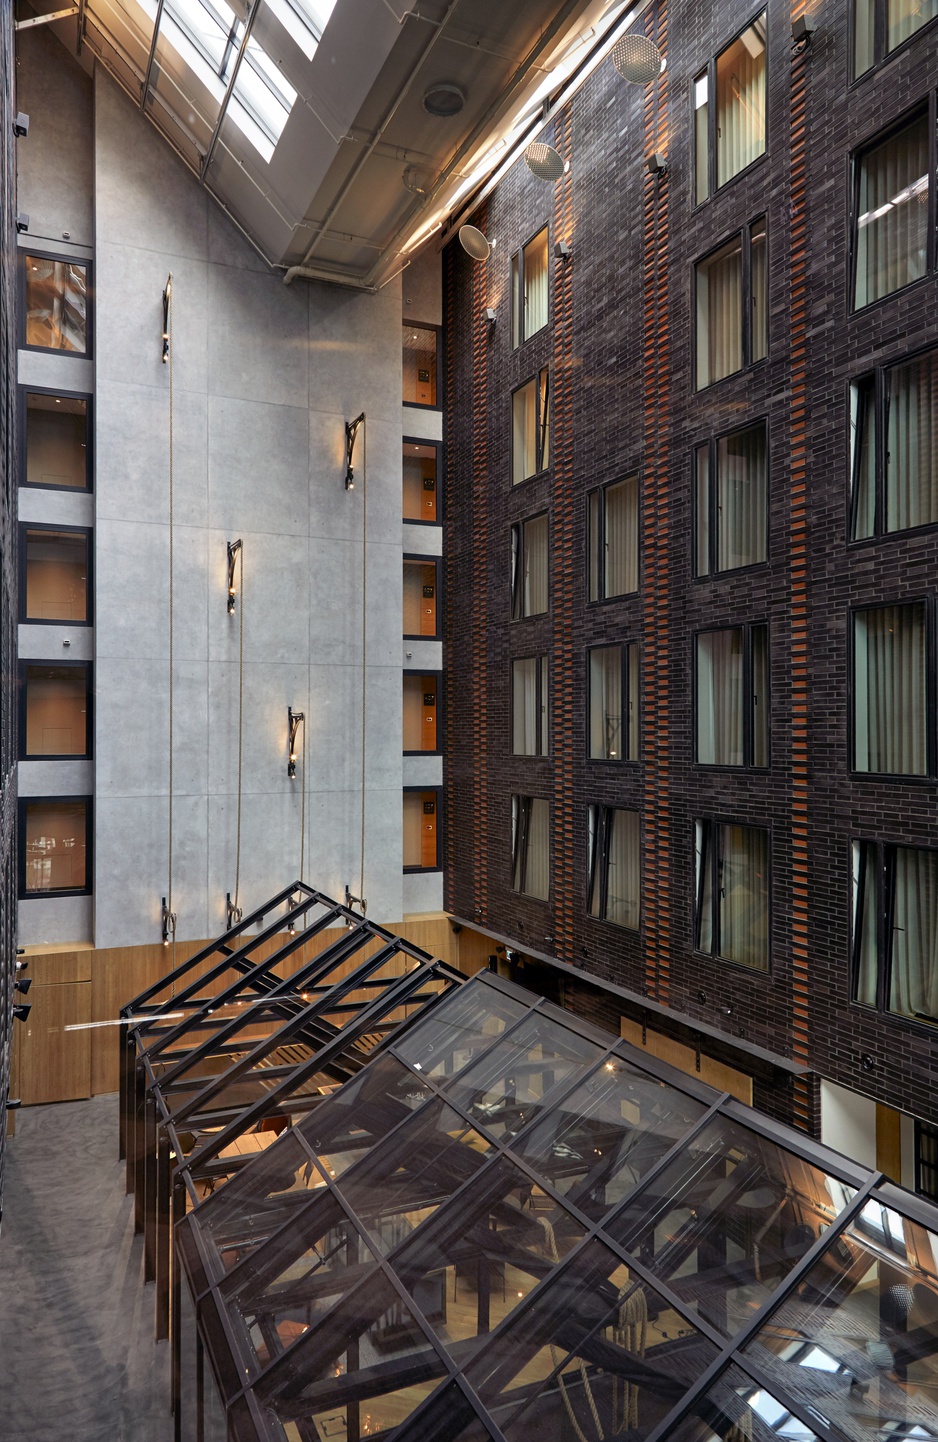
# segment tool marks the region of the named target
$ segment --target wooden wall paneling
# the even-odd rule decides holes
[[[88,980],[47,985],[35,983],[29,993],[30,1013],[25,1023],[19,1026],[18,1049],[20,1096],[24,1106],[85,1098],[91,1095],[91,1066],[92,1030],[66,1031],[67,1026],[91,1022],[92,987]]]
[[[747,1105],[752,1106],[753,1082],[750,1076],[701,1053],[699,1071],[697,1065],[697,1054],[694,1049],[648,1028],[643,1032],[642,1025],[622,1017],[620,1024],[620,1035],[636,1048],[646,1051],[688,1075],[695,1076],[720,1091],[726,1091]]]

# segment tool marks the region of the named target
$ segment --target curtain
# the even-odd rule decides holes
[[[938,354],[934,351],[908,364],[895,367],[888,372],[887,389],[888,420],[886,470],[885,529],[892,531],[938,522]]]
[[[701,764],[743,766],[743,628],[734,628],[697,635],[697,759]]]
[[[602,888],[601,884],[602,872],[600,851],[601,841],[601,808],[592,804],[588,809],[588,883],[589,887],[588,908],[589,916],[600,918],[602,910]]]
[[[765,108],[765,13],[716,59],[717,141],[717,185],[721,186],[765,152],[766,140]]]
[[[589,601],[596,601],[602,597],[602,530],[601,521],[602,491],[595,491],[588,497]]]
[[[896,847],[895,852],[895,867],[889,1010],[900,1014],[938,1020],[938,852]]]
[[[698,204],[706,200],[709,193],[709,108],[708,100],[709,84],[707,71],[695,78],[694,87],[695,170],[695,199]]]
[[[527,842],[522,890],[525,895],[547,900],[549,896],[549,825],[550,809],[548,800],[537,798],[528,798]]]
[[[754,426],[720,439],[717,450],[716,526],[717,530],[716,569],[722,571],[755,564],[767,560],[766,538],[767,526],[766,431],[764,423]]]
[[[696,266],[697,288],[697,388],[701,389],[742,368],[742,240],[738,237]]]
[[[639,647],[637,643],[631,643],[627,648],[627,678],[628,700],[627,739],[626,759],[639,760]]]
[[[695,575],[704,576],[710,574],[710,508],[709,485],[710,477],[709,454],[709,444],[697,447],[695,454],[695,482],[696,488]]]
[[[858,208],[856,248],[855,308],[861,308],[925,274],[928,221],[928,160],[929,140],[927,115],[923,115],[899,133],[871,149],[859,162]]]
[[[853,953],[855,965],[855,1000],[874,1007],[877,1002],[877,977],[879,894],[879,849],[867,842],[853,841],[852,846],[853,935]]]
[[[605,915],[608,921],[633,929],[638,929],[640,914],[640,819],[637,811],[615,809],[610,812],[606,906]]]
[[[926,750],[925,603],[915,603],[859,612],[854,619],[855,651],[855,764],[858,771],[898,774],[926,774]]]
[[[713,826],[710,822],[695,822],[696,889],[697,909],[697,931],[696,944],[700,951],[710,954],[713,949],[712,861]]]
[[[527,339],[548,324],[548,233],[546,228],[524,248],[523,257],[524,289],[524,339]]]
[[[529,616],[546,612],[548,608],[548,574],[547,515],[542,515],[524,523],[523,531],[524,591],[523,616]]]
[[[540,729],[540,755],[549,755],[549,708],[548,704],[549,692],[549,660],[547,656],[543,656],[539,658],[540,676],[540,686],[539,701],[540,715],[539,719]]]
[[[719,826],[721,849],[719,906],[720,910],[720,957],[758,969],[766,969],[768,964],[768,836],[765,831],[736,825]]]
[[[536,472],[536,454],[537,424],[535,382],[530,381],[513,394],[512,483],[517,484]]]
[[[752,627],[750,632],[751,646],[751,754],[750,761],[753,766],[768,766],[769,714],[769,663],[768,626],[760,624]]]
[[[751,299],[750,322],[750,362],[755,362],[767,357],[767,334],[768,312],[766,238],[766,223],[764,218],[752,224],[750,231],[750,279]]]
[[[537,755],[540,726],[538,711],[537,681],[540,658],[533,657],[514,661],[512,667],[512,752],[517,755]]]
[[[622,688],[621,648],[615,646],[593,649],[590,654],[590,758],[623,760]]]
[[[893,49],[938,15],[938,0],[889,0],[887,11],[887,52]],[[871,0],[864,0],[868,5]]]
[[[539,446],[535,461],[536,469],[541,470],[550,466],[550,410],[549,371],[545,369],[540,372],[539,379]]]
[[[605,597],[615,597],[638,590],[638,483],[635,477],[606,488],[605,493]]]
[[[876,478],[876,418],[874,377],[865,377],[851,387],[851,438],[852,534],[854,540],[875,535]]]
[[[874,61],[875,11],[875,0],[854,0],[854,64],[853,71],[854,77],[858,77],[871,67]]]
[[[511,269],[511,344],[513,348],[518,346],[521,342],[522,337],[521,332],[522,328],[520,266],[521,262],[520,253],[516,253],[512,258]]]

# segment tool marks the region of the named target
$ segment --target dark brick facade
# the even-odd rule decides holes
[[[848,303],[851,153],[933,92],[938,84],[938,25],[932,25],[858,83],[849,81],[849,0],[827,0],[809,7],[817,32],[803,54],[792,51],[791,22],[805,6],[768,0],[767,154],[698,207],[693,192],[692,79],[760,8],[722,0],[709,6],[658,0],[642,23],[667,55],[667,71],[653,87],[628,86],[605,60],[545,135],[571,163],[569,175],[552,188],[517,164],[487,199],[477,222],[497,244],[485,266],[476,266],[454,242],[444,252],[447,331],[447,542],[448,802],[447,906],[455,913],[722,1030],[919,1117],[938,1122],[938,1052],[933,1028],[866,1011],[850,1001],[850,841],[857,836],[927,847],[938,843],[935,781],[881,781],[849,771],[849,608],[938,593],[938,534],[934,527],[852,546],[847,533],[849,379],[938,341],[938,293],[933,275],[854,315]],[[699,767],[694,758],[692,659],[696,631],[746,621],[769,623],[771,662],[770,766],[764,771]],[[770,831],[771,965],[766,976],[694,952],[694,819],[735,820]],[[769,437],[769,562],[699,581],[692,568],[692,454],[703,441],[764,417]],[[769,358],[700,392],[694,392],[694,261],[762,214],[768,219]],[[587,807],[594,803],[639,809],[643,817],[642,931],[631,933],[587,916]],[[587,647],[613,641],[642,643],[641,762],[627,765],[587,760]],[[586,496],[595,486],[636,472],[642,480],[640,593],[600,604],[587,602]],[[515,487],[510,486],[510,391],[549,362],[553,394],[552,469]],[[546,509],[551,523],[550,613],[515,623],[509,620],[509,527]],[[510,659],[536,653],[552,657],[551,756],[513,757],[510,750]],[[521,897],[511,889],[510,796],[517,792],[551,799],[551,903]],[[550,224],[551,316],[548,328],[514,351],[510,343],[510,256],[546,222]],[[767,1081],[759,1105],[817,1130],[817,1076],[810,1074],[772,1102]],[[666,153],[669,170],[655,180],[644,166],[652,150]],[[569,262],[552,258],[560,238],[573,247]],[[595,1014],[581,987],[567,1002]],[[499,314],[490,332],[481,313],[487,305]]]

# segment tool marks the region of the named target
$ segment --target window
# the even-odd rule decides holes
[[[640,817],[638,811],[617,809],[595,805],[589,807],[589,915],[634,930],[638,930],[640,919]]]
[[[403,381],[402,397],[405,404],[436,407],[438,390],[438,332],[436,327],[408,323],[403,326]]]
[[[548,321],[548,228],[546,226],[512,258],[512,346],[517,347],[547,325]]]
[[[408,753],[435,753],[439,751],[439,697],[441,676],[437,673],[419,673],[405,672],[403,676],[403,752]]]
[[[549,411],[549,374],[546,368],[512,394],[512,484],[517,484],[547,468],[550,464],[549,441],[550,416]]]
[[[854,76],[858,77],[938,16],[938,0],[854,0]]]
[[[25,394],[25,461],[21,483],[32,486],[86,490],[91,486],[91,464],[89,406],[87,399],[68,395],[29,391]]]
[[[858,540],[938,522],[938,351],[933,351],[859,379],[851,388],[851,539]]]
[[[91,755],[90,698],[90,665],[80,662],[52,663],[38,662],[20,662],[21,705],[20,722],[20,754],[22,759],[45,757],[86,757]]]
[[[852,924],[854,996],[859,1003],[901,1016],[938,1023],[938,852],[865,840],[852,842]]]
[[[588,499],[589,564],[589,600],[594,601],[617,597],[637,591],[639,582],[638,538],[639,513],[637,477],[631,477],[591,493]]]
[[[48,256],[26,253],[24,257],[25,277],[25,346],[84,354],[89,352],[88,303],[88,268],[85,263]]]
[[[550,803],[542,798],[513,795],[512,800],[512,889],[530,897],[547,900],[549,896],[549,845]]]
[[[403,444],[402,489],[402,501],[403,519],[409,522],[437,522],[440,518],[438,506],[439,460],[439,446],[432,442],[420,442],[406,439]]]
[[[266,0],[266,3],[303,51],[308,60],[312,59],[334,7],[334,0]]]
[[[769,904],[768,857],[768,833],[764,830],[731,823],[704,820],[696,822],[696,947],[703,953],[759,970],[768,970]]]
[[[89,548],[89,532],[82,530],[62,530],[49,527],[23,526],[23,588],[21,596],[21,619],[30,622],[53,622],[68,621],[81,624],[90,623]]]
[[[545,655],[512,660],[512,753],[516,755],[547,755],[549,750],[548,717],[548,657]]]
[[[704,765],[766,767],[768,762],[768,627],[764,623],[722,629],[699,633],[696,638],[696,707],[697,761]]]
[[[926,660],[928,624],[926,602],[919,602],[858,611],[853,616],[854,739],[854,770],[861,772],[914,775],[928,775],[932,769],[929,753]]]
[[[90,833],[91,799],[87,797],[20,799],[21,866],[20,871],[20,896],[24,898],[43,895],[87,894],[91,889],[91,852]]]
[[[438,561],[434,559],[404,559],[403,564],[403,632],[405,636],[435,638],[438,634],[439,613],[437,604],[438,584]]]
[[[695,455],[696,524],[695,531],[695,574],[705,576],[767,561],[767,435],[765,421],[760,422],[697,447]]]
[[[511,618],[516,620],[546,612],[548,608],[548,519],[546,513],[511,527]]]
[[[934,1202],[938,1202],[938,1128],[915,1118],[915,1191]]]
[[[766,357],[767,347],[766,221],[761,217],[695,266],[697,327],[696,344],[697,367],[696,384],[698,391]]]
[[[438,790],[406,789],[403,793],[403,871],[436,870],[440,868],[438,827],[440,806],[440,794]]]
[[[929,177],[930,124],[927,112],[922,112],[901,129],[861,151],[855,158],[853,240],[854,272],[854,309],[859,309],[923,277],[929,268]]]
[[[696,200],[700,203],[766,152],[766,15],[764,11],[694,80]]]
[[[589,758],[611,761],[634,761],[639,759],[638,736],[639,649],[636,643],[595,648],[588,652],[589,674]]]

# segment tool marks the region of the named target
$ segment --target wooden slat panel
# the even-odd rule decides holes
[[[93,951],[89,949],[48,952],[37,951],[26,954],[23,958],[28,964],[25,970],[25,975],[32,978],[36,985],[58,984],[73,982],[85,982],[91,980]]]
[[[91,1021],[91,985],[87,981],[55,985],[34,985],[28,994],[31,1008],[27,1021],[17,1027],[17,1035],[20,1096],[25,1106],[88,1097],[91,1093],[91,1030],[68,1032],[65,1026]]]
[[[620,1035],[638,1049],[643,1049],[688,1075],[694,1076],[721,1091],[726,1091],[749,1106],[753,1105],[753,1084],[750,1076],[701,1053],[699,1072],[695,1050],[646,1027],[644,1047],[642,1039],[642,1026],[623,1017],[620,1022]]]

